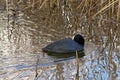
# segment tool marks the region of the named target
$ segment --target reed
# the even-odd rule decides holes
[[[117,21],[119,21],[120,19],[120,0],[118,2],[118,10],[117,17]]]
[[[5,0],[6,6],[6,10],[8,15],[8,0]]]
[[[63,28],[63,33],[70,34],[72,34],[74,31],[75,30],[77,31],[79,28],[84,31],[85,31],[85,33],[95,37],[98,41],[99,40],[98,35],[108,35],[112,34],[110,30],[113,29],[118,29],[118,31],[120,30],[119,28],[120,22],[119,24],[120,18],[120,0],[19,0],[18,2],[15,0],[5,0],[7,13],[10,11],[8,5],[11,1],[11,3],[13,2],[15,9],[21,10],[24,14],[30,16],[34,16],[42,23],[46,26],[48,26],[51,28],[52,28],[51,26],[56,26],[56,31],[60,29],[61,27]],[[48,28],[42,27],[40,28],[44,29],[46,29]],[[63,27],[60,25],[65,25]],[[96,42],[95,40],[92,41]],[[64,31],[64,30],[68,30],[66,31]],[[112,28],[111,26],[112,24]],[[69,26],[70,25],[72,26]],[[67,29],[66,28],[67,26]],[[58,33],[59,35],[59,32]],[[96,34],[93,34],[94,33]]]
[[[68,7],[71,8],[71,13],[75,13],[73,12],[74,10],[76,14],[77,13],[81,15],[82,15],[82,16],[78,18],[82,18],[83,16],[87,16],[88,21],[90,18],[91,20],[91,16],[93,18],[97,18],[97,16],[103,16],[103,15],[109,18],[112,17],[114,17],[114,15],[117,15],[117,21],[119,20],[120,8],[120,1],[118,0],[105,0],[107,1],[101,0],[95,0],[97,1],[91,0],[77,0],[79,1],[73,0],[25,0],[27,1],[23,1],[26,6],[23,6],[25,7],[21,9],[25,10],[30,9],[33,7],[39,7],[39,11],[40,10],[46,11],[46,9],[50,9],[53,13],[55,9],[52,8],[58,8],[56,9],[62,10],[62,6],[66,5],[70,6]],[[6,4],[6,9],[8,13],[8,2],[10,1],[6,0],[5,0]],[[16,3],[13,4],[16,4],[18,6],[19,3],[20,5],[20,2],[17,2],[14,0],[10,0]],[[107,13],[110,15],[105,14]],[[61,15],[63,14],[59,13]],[[22,4],[22,0],[21,2]],[[114,19],[116,19],[115,17]],[[57,12],[56,13],[58,14]]]
[[[79,60],[78,51],[76,49],[76,62],[77,72],[76,76],[80,75],[79,74]]]

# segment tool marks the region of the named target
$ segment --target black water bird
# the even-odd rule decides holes
[[[77,34],[75,35],[73,40],[70,38],[65,38],[52,43],[48,45],[43,48],[42,49],[43,52],[56,53],[56,54],[63,53],[74,53],[75,55],[76,49],[79,53],[79,51],[84,50],[84,41],[85,41],[83,37],[84,36],[79,35],[81,34]]]

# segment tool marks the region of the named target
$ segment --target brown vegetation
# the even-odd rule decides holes
[[[10,9],[7,3],[12,3],[12,7],[15,11],[19,10],[23,11],[26,15],[29,15],[29,18],[34,21],[37,22],[39,21],[39,23],[43,24],[48,27],[42,27],[43,29],[44,30],[48,28],[49,30],[49,26],[56,26],[56,30],[57,29],[61,28],[61,24],[67,26],[62,29],[67,28],[68,31],[65,31],[69,33],[75,30],[77,31],[80,27],[81,31],[84,30],[84,33],[90,35],[89,37],[90,39],[90,36],[95,37],[93,41],[99,41],[101,37],[97,37],[99,36],[106,35],[108,36],[111,35],[109,39],[113,39],[114,36],[117,35],[117,37],[120,37],[119,33],[120,29],[119,27],[120,25],[120,1],[118,0],[14,0],[8,1],[10,0],[5,0],[6,2],[6,7],[7,13]],[[36,18],[38,19],[33,19],[33,17]]]

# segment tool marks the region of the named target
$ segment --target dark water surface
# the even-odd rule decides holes
[[[120,80],[120,37],[119,31],[115,30],[111,27],[109,32],[106,28],[104,31],[100,30],[97,26],[93,26],[91,29],[91,26],[87,26],[87,24],[83,22],[83,24],[76,28],[73,24],[70,24],[69,19],[71,19],[71,15],[66,14],[68,15],[67,18],[68,19],[59,20],[63,17],[65,18],[65,16],[60,16],[59,18],[53,20],[48,20],[43,16],[39,16],[39,12],[37,13],[36,14],[34,10],[33,13],[32,13],[28,11],[17,11],[17,15],[13,14],[12,9],[9,20],[9,25],[8,22],[8,18],[7,13],[4,9],[4,7],[1,7],[0,16],[0,80]],[[70,37],[72,38],[76,33],[82,34],[85,38],[85,52],[86,56],[80,58],[79,65],[79,69],[76,63],[76,58],[72,59],[64,60],[58,59],[54,57],[49,56],[41,51],[42,48],[46,45],[54,41],[61,39],[61,38]],[[56,22],[57,19],[60,21]],[[110,34],[108,36],[108,33],[112,33]]]

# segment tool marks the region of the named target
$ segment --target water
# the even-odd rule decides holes
[[[70,11],[68,6],[67,8],[69,9],[63,9],[63,11],[67,11],[62,13],[62,16],[55,14],[51,16],[47,15],[43,15],[42,11],[40,16],[39,11],[35,13],[35,9],[32,13],[28,11],[28,12],[18,10],[15,11],[16,15],[10,10],[11,14],[10,13],[9,24],[8,23],[7,13],[5,10],[1,10],[0,13],[0,80],[120,80],[120,64],[119,56],[120,58],[119,51],[120,53],[119,36],[118,31],[114,31],[113,27],[109,32],[106,28],[106,31],[98,33],[99,30],[98,27],[94,26],[91,28],[86,22],[86,18],[83,23],[78,26],[80,27],[74,27],[72,23],[73,18],[72,15],[73,15]],[[73,37],[74,33],[79,33],[83,35],[85,38],[86,43],[85,44],[85,52],[86,56],[82,58],[80,58],[79,63],[79,68],[76,63],[76,59],[60,60],[56,58],[49,56],[41,51],[42,48],[46,45],[52,42],[60,39],[66,37]],[[111,35],[106,34],[111,32]],[[64,17],[63,19],[61,18]]]

